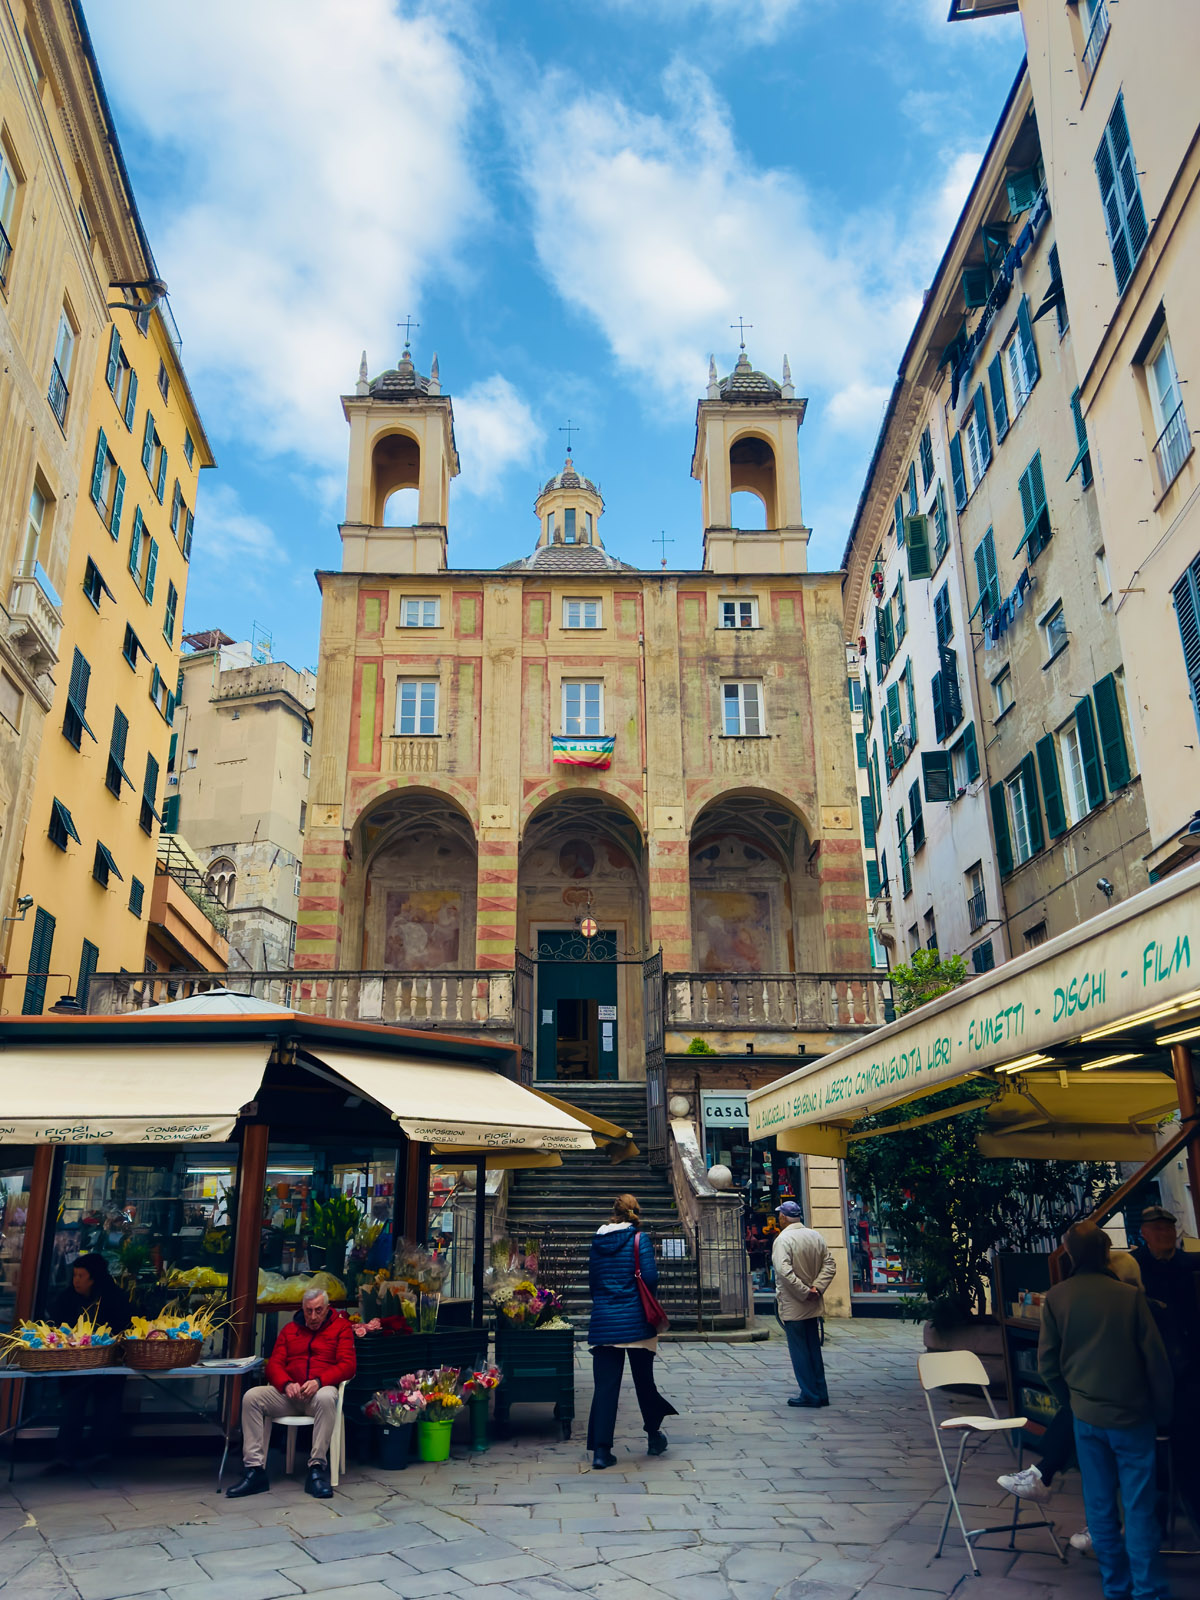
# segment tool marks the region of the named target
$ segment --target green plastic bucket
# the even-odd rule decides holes
[[[451,1420],[434,1420],[420,1419],[417,1424],[417,1438],[419,1459],[423,1462],[440,1462],[448,1460],[450,1453],[451,1434],[453,1425]]]

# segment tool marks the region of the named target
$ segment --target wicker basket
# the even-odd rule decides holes
[[[76,1347],[32,1348],[15,1345],[9,1347],[8,1358],[24,1370],[34,1372],[83,1370],[121,1364],[120,1346],[116,1343],[108,1345]]]
[[[123,1344],[124,1361],[129,1367],[141,1370],[165,1370],[193,1365],[199,1360],[203,1346],[203,1339],[165,1339],[124,1339]]]

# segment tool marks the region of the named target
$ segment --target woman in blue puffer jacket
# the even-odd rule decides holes
[[[635,1247],[644,1283],[653,1290],[658,1276],[653,1247],[647,1235],[640,1231],[639,1203],[630,1193],[617,1196],[610,1222],[599,1228],[590,1245],[589,1278],[592,1306],[588,1339],[593,1355],[594,1394],[589,1419],[587,1445],[592,1454],[593,1469],[601,1470],[617,1463],[612,1446],[626,1351],[647,1438],[649,1455],[662,1455],[669,1443],[660,1426],[665,1416],[678,1414],[656,1389],[653,1358],[657,1349],[657,1331],[645,1316],[635,1277]]]

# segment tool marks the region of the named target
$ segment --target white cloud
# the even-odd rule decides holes
[[[205,558],[205,570],[210,571],[215,565],[226,572],[235,571],[244,577],[248,569],[261,568],[284,560],[284,553],[275,534],[268,524],[245,510],[235,489],[225,482],[205,483],[203,501],[203,517],[197,524],[197,542]]]
[[[777,375],[786,350],[800,394],[820,389],[835,423],[864,427],[878,419],[878,400],[920,305],[920,294],[948,234],[942,220],[975,157],[948,157],[946,186],[923,204],[908,191],[898,199],[899,217],[882,208],[837,216],[791,172],[760,168],[736,144],[725,108],[702,73],[677,62],[664,77],[665,114],[651,116],[588,90],[563,73],[550,73],[526,100],[515,130],[521,171],[532,201],[536,245],[543,269],[564,298],[598,323],[620,365],[682,412],[702,393],[709,352],[716,346],[719,367],[728,371],[736,342],[727,327],[743,313],[754,326],[746,341],[754,363]]]
[[[467,67],[443,26],[428,15],[401,14],[389,0],[217,0],[156,8],[149,32],[145,8],[131,0],[100,0],[88,9],[108,82],[126,121],[140,122],[162,167],[144,190],[172,194],[150,205],[156,252],[183,334],[185,361],[207,396],[206,423],[216,438],[247,434],[267,453],[298,452],[342,472],[346,437],[337,396],[352,389],[360,348],[367,345],[375,372],[393,363],[400,345],[396,318],[417,309],[431,270],[445,271],[480,205],[467,152],[467,122],[475,98]]]
[[[480,495],[494,491],[503,473],[511,466],[529,464],[535,459],[544,439],[544,430],[535,420],[529,407],[508,379],[498,373],[454,396],[455,432],[463,467],[457,484],[467,494]]]
[[[607,0],[608,4],[620,10],[636,10],[641,17],[651,8],[671,20],[683,22],[693,15],[707,13],[737,34],[752,40],[765,40],[775,38],[796,12],[805,5],[805,0]]]

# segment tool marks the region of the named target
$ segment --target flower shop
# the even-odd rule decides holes
[[[476,1444],[487,1437],[483,1417],[492,1394],[501,1427],[514,1398],[551,1398],[559,1424],[569,1426],[572,1402],[556,1350],[552,1390],[533,1394],[511,1342],[537,1329],[544,1357],[573,1334],[555,1323],[556,1303],[536,1285],[536,1251],[506,1246],[491,1260],[482,1215],[488,1167],[557,1164],[560,1151],[592,1147],[590,1127],[516,1082],[511,1045],[331,1019],[216,990],[134,1014],[0,1019],[0,1236],[0,1336],[25,1328],[24,1340],[7,1340],[6,1363],[114,1366],[98,1329],[54,1336],[77,1353],[54,1352],[35,1328],[46,1307],[70,1282],[77,1256],[99,1254],[139,1320],[120,1346],[121,1369],[226,1358],[251,1371],[309,1287],[319,1287],[355,1321],[358,1373],[343,1397],[352,1436],[379,1449],[383,1433],[470,1416]],[[479,1212],[469,1294],[450,1294],[448,1251],[426,1247],[431,1168],[444,1162],[474,1174]],[[126,1432],[162,1433],[180,1407],[197,1410],[202,1361],[191,1401],[184,1385],[126,1385]],[[236,1419],[241,1383],[230,1381],[219,1397],[226,1435]],[[497,1366],[490,1366],[485,1290],[497,1295]],[[0,1384],[1,1427],[12,1429],[20,1383]]]

